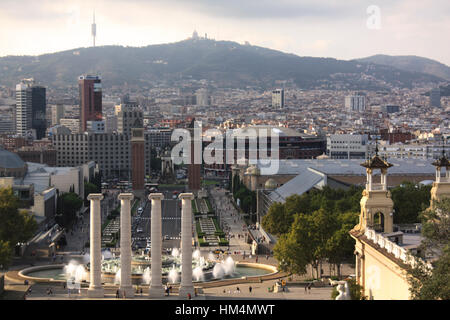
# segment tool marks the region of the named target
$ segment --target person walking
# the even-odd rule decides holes
[[[249,291],[250,295],[252,292],[252,288],[253,287],[249,286]]]
[[[116,290],[116,298],[118,299],[120,297],[119,290]]]

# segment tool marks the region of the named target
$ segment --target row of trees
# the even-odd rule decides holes
[[[429,207],[431,195],[430,193],[431,189],[431,185],[426,185],[416,184],[409,182],[403,182],[401,185],[391,189],[391,196],[394,203],[394,208],[395,212],[394,217],[394,223],[417,223],[421,221],[420,215],[422,211]]]
[[[276,203],[271,206],[267,215],[262,218],[262,225],[267,231],[278,236],[278,241],[274,248],[274,254],[278,261],[282,270],[298,274],[305,274],[310,264],[316,272],[316,276],[320,277],[320,267],[322,262],[326,261],[336,266],[338,275],[340,275],[340,264],[351,260],[353,256],[354,243],[348,233],[357,223],[359,214],[359,202],[362,190],[361,188],[353,187],[347,190],[340,189],[336,190],[325,186],[322,190],[313,190],[302,195],[294,195],[287,198],[285,203]]]
[[[256,192],[248,189],[245,184],[241,182],[239,176],[235,175],[233,179],[233,184],[232,188],[233,196],[236,202],[238,198],[240,202],[240,208],[246,213],[256,213],[257,206],[256,203]]]
[[[25,211],[19,210],[19,199],[14,194],[12,188],[1,188],[0,193],[0,268],[7,268],[11,262],[12,256],[16,245],[21,242],[26,242],[29,238],[33,236],[37,229],[37,224],[33,216],[27,214]]]
[[[68,192],[58,196],[58,202],[57,209],[56,222],[61,226],[65,228],[70,228],[76,219],[77,217],[77,212],[82,208],[83,204],[83,200],[76,193],[72,192]]]

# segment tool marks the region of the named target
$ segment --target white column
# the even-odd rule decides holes
[[[437,167],[436,170],[436,182],[439,183],[440,183],[441,168],[439,167]]]
[[[181,244],[182,264],[181,285],[180,283],[179,298],[187,298],[189,292],[193,297],[194,289],[192,279],[192,206],[191,202],[194,197],[192,193],[182,193],[178,196],[182,201],[181,235]]]
[[[125,292],[126,297],[134,297],[134,291],[132,285],[131,263],[132,259],[131,242],[131,202],[134,197],[132,193],[120,193],[118,198],[121,202],[120,225],[120,258],[121,266],[120,273],[121,271],[120,287],[119,289],[121,293]]]
[[[164,195],[161,193],[151,193],[148,197],[149,200],[151,200],[151,281],[149,291],[149,296],[153,298],[160,298],[164,296],[164,291],[162,285],[162,235],[161,212],[161,202],[164,198]]]
[[[88,194],[88,200],[90,200],[90,285],[88,291],[88,297],[93,298],[104,298],[104,290],[102,286],[101,277],[101,264],[102,260],[101,251],[101,209],[100,202],[103,198],[103,194]]]

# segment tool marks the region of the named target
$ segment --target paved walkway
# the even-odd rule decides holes
[[[247,255],[251,253],[251,249],[250,244],[245,243],[245,230],[246,226],[245,222],[231,202],[230,198],[225,194],[225,189],[211,188],[211,195],[213,198],[217,208],[218,214],[222,220],[222,224],[224,231],[229,233],[230,239],[230,251],[245,251]]]

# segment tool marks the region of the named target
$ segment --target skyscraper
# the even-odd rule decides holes
[[[31,89],[32,111],[32,129],[36,129],[36,137],[38,140],[44,138],[47,126],[46,119],[46,88],[41,86],[32,86]]]
[[[81,132],[85,132],[87,129],[87,121],[98,121],[102,120],[102,89],[101,78],[98,76],[86,75],[79,77],[79,88],[80,110],[80,126]]]
[[[345,108],[349,111],[351,111],[364,112],[366,108],[365,97],[366,96],[360,95],[354,95],[352,96],[346,96],[345,99]]]
[[[205,88],[201,88],[196,91],[196,102],[197,106],[207,106],[211,105],[211,98],[207,89]]]
[[[32,79],[27,79],[16,85],[16,131],[18,135],[22,136],[26,136],[27,132],[31,129],[32,117],[32,107],[31,92],[30,88],[32,83]]]
[[[91,26],[91,32],[93,39],[93,47],[95,47],[96,35],[96,29],[97,31],[95,20],[95,13],[94,11],[93,18],[93,22]]]
[[[284,93],[284,89],[276,89],[272,91],[272,106],[273,108],[277,108],[279,109],[284,108],[285,100]]]
[[[25,136],[33,128],[36,132],[36,138],[40,139],[44,137],[46,129],[46,88],[41,86],[34,86],[34,79],[25,79],[16,85],[16,131],[18,135]]]
[[[440,88],[435,88],[431,90],[430,95],[430,106],[435,107],[441,108],[441,103]]]

